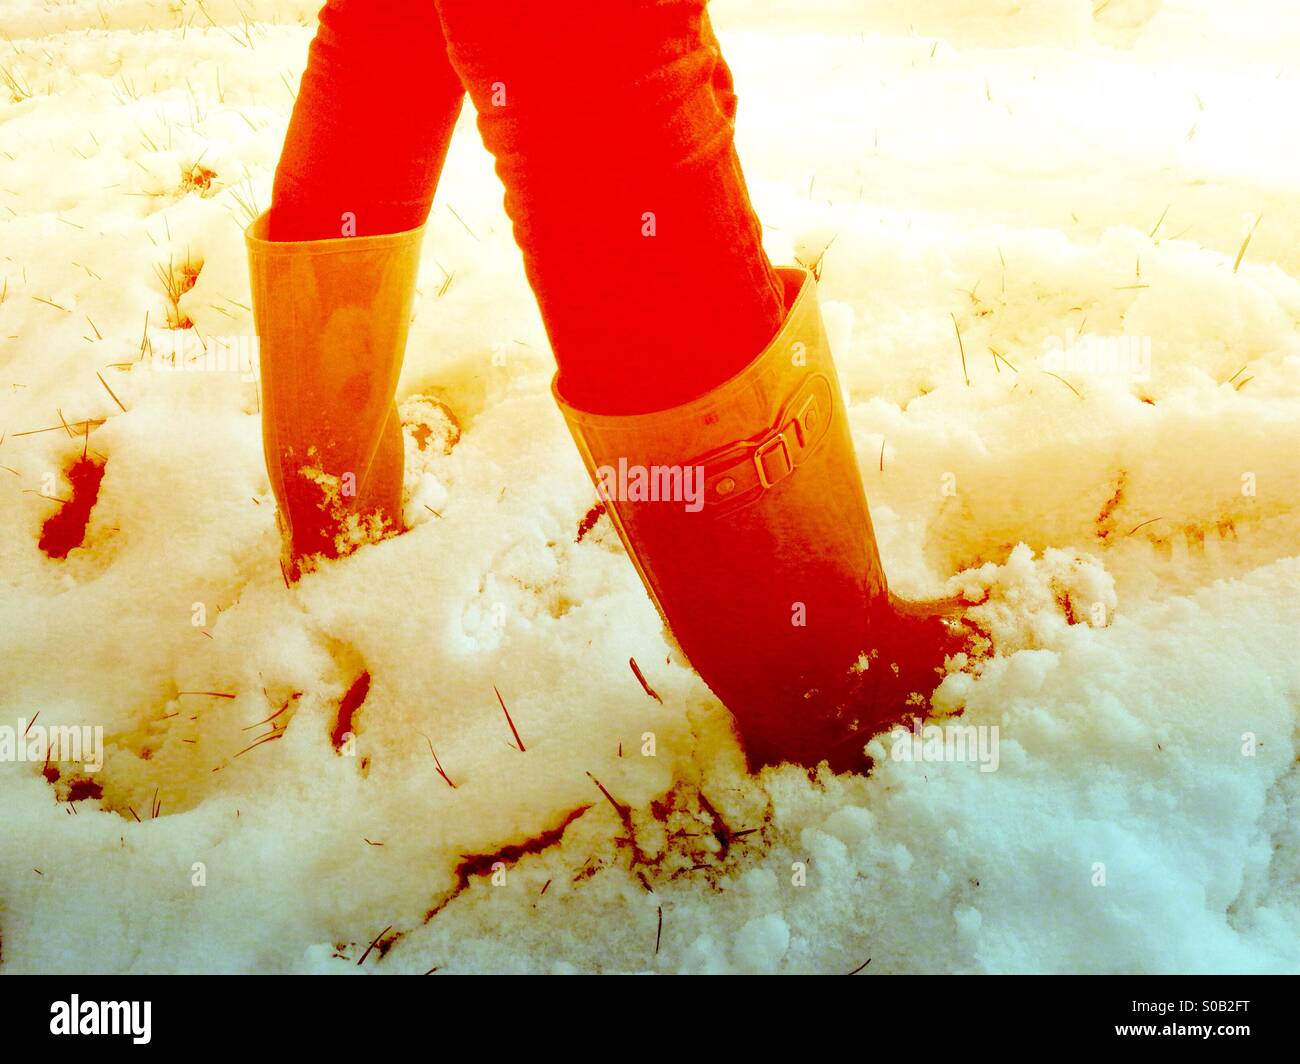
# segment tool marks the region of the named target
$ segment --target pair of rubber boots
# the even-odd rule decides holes
[[[802,268],[779,270],[788,304],[784,323],[767,348],[735,376],[679,407],[642,414],[613,416],[579,409],[566,401],[558,375],[553,392],[617,532],[680,650],[734,717],[751,767],[784,762],[860,771],[870,766],[862,747],[873,734],[916,709],[917,696],[927,699],[956,640],[954,623],[937,611],[910,608],[891,599],[880,561],[840,388],[824,332],[813,277]],[[285,579],[294,580],[320,556],[335,557],[382,526],[401,528],[403,441],[394,399],[410,320],[423,231],[302,242],[269,241],[265,214],[247,232],[255,323],[259,335],[264,446],[282,534]]]

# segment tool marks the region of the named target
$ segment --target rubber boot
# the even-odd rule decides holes
[[[394,401],[412,310],[423,228],[392,234],[308,241],[266,240],[268,215],[263,213],[246,231],[255,324],[259,345],[263,439],[268,473],[277,504],[286,579],[294,580],[312,566],[315,556],[337,557],[402,522],[403,439]]]
[[[928,612],[896,608],[882,569],[838,379],[831,359],[811,274],[801,269],[781,269],[788,311],[783,325],[766,350],[734,377],[681,406],[646,414],[610,415],[581,411],[566,403],[558,374],[552,388],[613,523],[664,621],[692,666],[733,714],[752,769],[786,760],[813,767],[825,759],[835,771],[868,769],[863,747],[872,733],[907,714],[911,686],[928,698],[943,662],[950,627]]]

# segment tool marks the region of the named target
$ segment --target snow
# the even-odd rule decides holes
[[[896,736],[879,736],[871,778],[815,776],[790,766],[747,777],[726,714],[676,656],[606,520],[574,542],[594,495],[548,392],[550,356],[471,116],[462,119],[431,220],[402,388],[408,435],[408,531],[283,586],[251,372],[203,366],[166,325],[173,311],[239,353],[252,339],[241,228],[250,204],[264,205],[314,14],[312,1],[7,0],[0,16],[0,442],[0,721],[103,728],[102,796],[69,801],[76,765],[51,783],[31,761],[0,763],[0,956],[4,971],[578,972],[865,972],[1294,971],[1300,966],[1300,776],[1297,767],[1300,413],[1300,85],[1294,65],[1300,13],[1279,1],[1145,0],[714,3],[714,18],[742,93],[738,141],[774,260],[823,255],[821,292],[890,582],[906,595],[961,593],[990,637],[990,657],[957,662],[937,695],[938,724],[998,728],[998,765],[891,757]],[[36,544],[82,448],[107,462],[83,546],[57,562]],[[340,750],[331,742],[343,697],[364,672],[370,686]],[[199,272],[171,307],[158,270]],[[627,664],[632,657],[663,702],[648,698]]]

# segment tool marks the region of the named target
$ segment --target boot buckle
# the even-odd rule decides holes
[[[755,449],[753,457],[760,484],[765,490],[795,470],[790,448],[783,431],[779,431]]]

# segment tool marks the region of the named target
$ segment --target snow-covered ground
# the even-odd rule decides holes
[[[470,113],[462,119],[431,220],[402,392],[446,404],[411,402],[409,530],[284,587],[261,453],[242,224],[265,201],[315,12],[312,0],[4,0],[0,5],[0,914],[0,971],[855,971],[1271,971],[1300,969],[1300,779],[1297,757],[1300,508],[1300,10],[1282,0],[718,0],[712,11],[741,92],[739,144],[774,259],[822,257],[822,294],[890,580],[907,595],[962,591],[993,636],[994,656],[946,679],[937,699],[952,724],[999,728],[997,762],[900,760],[904,744],[884,736],[872,778],[816,777],[791,767],[746,777],[726,714],[669,651],[658,621],[606,520],[575,542],[593,494],[547,390],[551,359]],[[37,543],[80,455],[105,469],[82,546],[53,559]],[[55,724],[103,728],[103,768],[21,760],[22,741]],[[241,356],[234,371],[201,358],[203,342]],[[662,702],[647,697],[627,660],[634,657]]]

